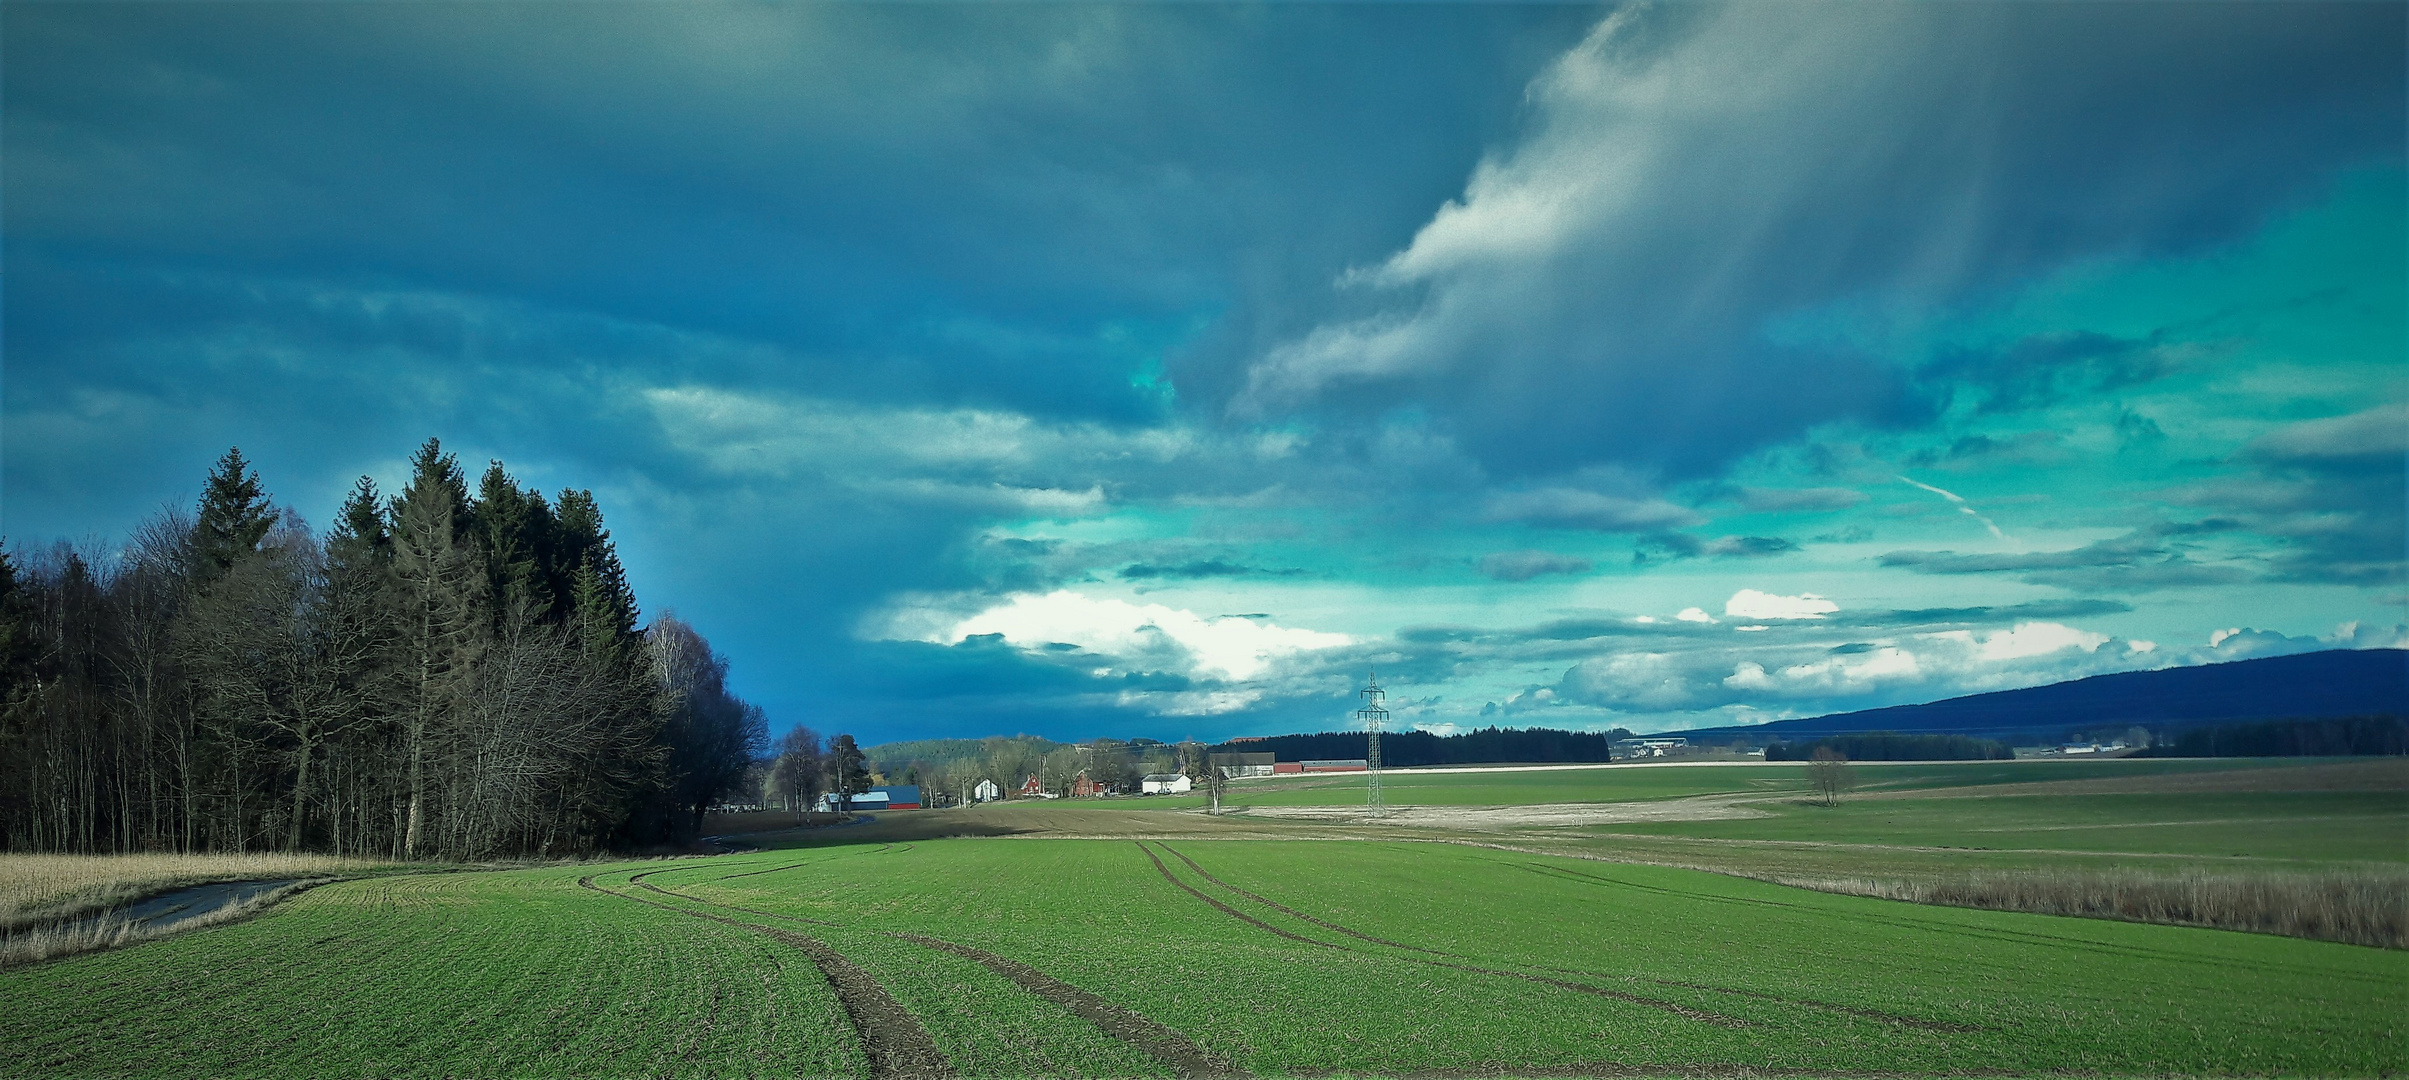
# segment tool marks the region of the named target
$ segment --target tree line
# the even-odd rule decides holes
[[[1811,761],[1819,751],[1832,751],[1851,761],[1878,761],[2008,760],[2014,756],[2011,747],[1998,741],[1958,735],[1870,732],[1829,736],[1809,742],[1769,744],[1765,751],[1766,761]]]
[[[1573,732],[1546,728],[1508,729],[1492,727],[1444,736],[1424,731],[1387,732],[1382,735],[1383,764],[1388,767],[1502,763],[1599,763],[1612,761],[1612,743],[1633,735],[1621,727],[1604,732]],[[1365,731],[1283,735],[1235,740],[1212,747],[1215,752],[1275,753],[1281,761],[1316,760],[1347,760],[1365,757],[1367,746]]]
[[[472,491],[457,459],[430,438],[412,458],[409,485],[388,499],[368,477],[357,481],[321,540],[291,509],[276,506],[240,450],[228,450],[209,474],[194,510],[168,509],[142,523],[121,550],[101,554],[61,544],[30,556],[0,551],[0,850],[62,852],[309,850],[375,857],[464,859],[572,855],[690,841],[708,807],[739,786],[767,740],[763,714],[728,690],[726,662],[693,627],[667,615],[638,626],[639,608],[591,491],[566,489],[550,501],[492,462]]]
[[[2137,756],[2170,757],[2400,756],[2409,753],[2409,719],[2394,714],[2343,718],[2294,720],[2204,726],[2161,737]]]

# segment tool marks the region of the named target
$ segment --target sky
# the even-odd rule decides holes
[[[2128,671],[2330,648],[2409,645],[2409,163],[2400,3],[1113,4],[15,4],[0,11],[0,532],[20,551],[68,540],[104,554],[162,506],[191,503],[212,460],[239,445],[279,502],[322,527],[356,476],[395,488],[424,438],[541,488],[594,490],[649,617],[673,611],[708,636],[773,724],[891,739],[1007,734],[1187,738],[1341,729],[1374,670],[1400,726],[1668,730],[1822,714]]]

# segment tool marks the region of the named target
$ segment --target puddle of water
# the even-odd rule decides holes
[[[212,913],[294,883],[295,879],[212,883],[179,890],[112,911],[101,917],[110,921],[128,923],[145,930],[161,928]]]

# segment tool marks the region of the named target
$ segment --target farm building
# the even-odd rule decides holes
[[[1053,798],[1054,796],[1046,792],[1040,777],[1030,774],[1020,788],[1018,793],[1020,797],[1031,798]]]
[[[1192,790],[1193,784],[1189,777],[1182,774],[1150,774],[1141,778],[1141,792],[1145,794],[1182,794]]]
[[[1677,737],[1648,738],[1644,737],[1619,740],[1611,744],[1610,753],[1614,760],[1671,756],[1686,752],[1688,747],[1686,738]]]
[[[1267,752],[1253,753],[1215,753],[1210,756],[1211,766],[1220,768],[1225,777],[1234,778],[1269,775],[1275,770],[1275,754]]]
[[[870,792],[856,793],[850,797],[850,808],[855,811],[885,810],[889,808],[889,797],[884,792],[874,789]],[[828,793],[821,796],[815,809],[821,812],[840,812],[847,806],[847,799],[835,793]]]
[[[1082,770],[1074,777],[1068,795],[1073,798],[1092,798],[1107,794],[1111,791],[1108,786],[1093,779],[1086,770]]]
[[[870,789],[872,795],[884,795],[886,807],[890,809],[920,809],[924,807],[919,785],[888,785],[874,787]]]
[[[1369,759],[1325,759],[1302,761],[1298,763],[1300,773],[1319,773],[1367,771],[1369,767]]]
[[[1301,762],[1275,762],[1273,769],[1273,775],[1297,774],[1303,772]]]
[[[1001,789],[993,780],[981,779],[972,791],[973,799],[980,802],[995,801],[1001,797]]]

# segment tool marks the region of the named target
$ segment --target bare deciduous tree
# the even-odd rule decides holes
[[[1845,755],[1827,747],[1818,747],[1813,752],[1808,768],[1810,784],[1818,799],[1824,806],[1835,806],[1844,794],[1853,787],[1854,778]]]

